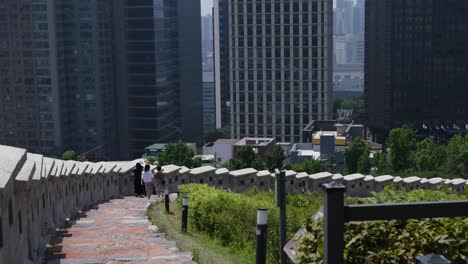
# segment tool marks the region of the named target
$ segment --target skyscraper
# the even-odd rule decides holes
[[[203,128],[204,132],[210,132],[214,130],[216,126],[215,125],[215,118],[216,114],[215,107],[215,97],[214,76],[214,72],[203,72]]]
[[[216,110],[216,128],[221,128],[230,125],[230,115],[229,68],[229,4],[229,0],[214,0],[213,17],[214,45],[214,60],[215,82]]]
[[[368,121],[368,125],[377,137],[377,140],[382,140],[392,128],[410,124],[420,127],[424,125],[449,125],[465,123],[468,119],[468,91],[466,87],[468,83],[468,11],[468,2],[461,0],[440,1],[366,0],[366,23],[365,36],[366,40],[365,57],[365,92]]]
[[[53,1],[38,0],[34,1],[4,1],[0,7],[2,31],[0,54],[2,77],[1,98],[4,103],[0,112],[2,119],[0,143],[23,147],[33,151],[57,155],[67,149],[74,149],[78,154],[94,149],[93,156],[102,159],[110,156],[114,145],[112,133],[113,104],[112,81],[112,5],[112,1],[85,2],[76,0],[59,0]]]
[[[255,1],[229,0],[228,4],[229,34],[229,74],[231,113],[231,131],[233,139],[247,136],[264,137],[275,137],[278,141],[297,142],[303,141],[302,130],[310,121],[332,118],[332,47],[333,25],[332,20],[333,4],[331,0],[307,0]]]
[[[136,1],[112,0],[93,1],[71,0],[29,0],[21,1],[5,0],[0,3],[0,143],[27,148],[31,151],[59,155],[69,148],[94,159],[127,159],[133,157],[140,157],[145,147],[153,143],[179,140],[196,141],[202,134],[202,89],[200,11],[200,2],[188,0],[166,1],[140,0]]]
[[[40,117],[39,110],[40,91],[36,88],[36,83],[40,82],[36,76],[36,63],[35,58],[36,50],[32,3],[9,0],[0,2],[0,115],[0,143],[27,148],[33,151],[37,151],[41,149],[41,134],[39,121]]]
[[[202,135],[202,84],[201,53],[200,2],[188,0],[168,1],[155,1],[151,0],[129,1],[120,0],[115,2],[114,14],[115,20],[114,30],[115,34],[116,81],[118,108],[117,112],[120,153],[120,158],[126,159],[140,156],[145,147],[154,143],[163,143],[179,140],[187,140],[194,141]]]
[[[203,71],[206,72],[213,72],[213,18],[209,13],[208,15],[202,16],[201,19],[201,25],[202,37],[201,35],[202,43],[202,55]]]
[[[60,106],[62,137],[62,145],[64,149],[72,149],[79,153],[84,153],[88,152],[88,156],[100,159],[116,158],[116,143],[114,107],[113,56],[112,52],[113,34],[112,0],[89,1],[73,0],[57,0],[55,6],[55,14],[57,37],[57,54],[58,82],[60,97]]]

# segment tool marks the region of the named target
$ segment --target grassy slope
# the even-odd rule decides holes
[[[195,261],[200,264],[213,264],[217,263],[236,264],[249,263],[248,259],[237,252],[232,252],[228,249],[222,246],[214,240],[205,235],[190,230],[190,225],[187,233],[181,233],[181,209],[179,204],[175,202],[170,203],[171,214],[166,213],[164,203],[156,203],[151,206],[148,211],[151,222],[159,228],[158,232],[164,232],[169,240],[176,241],[180,251],[188,251],[192,252]]]

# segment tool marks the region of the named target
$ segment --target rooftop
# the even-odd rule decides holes
[[[273,138],[259,138],[249,137],[245,137],[237,142],[236,144],[235,142],[235,146],[242,146],[246,145],[257,146],[266,146],[270,144],[275,142],[275,139]]]

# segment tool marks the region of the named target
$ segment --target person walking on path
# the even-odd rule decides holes
[[[134,179],[134,190],[136,197],[140,196],[144,196],[145,193],[143,184],[142,183],[142,179],[143,165],[142,167],[141,163],[136,163],[136,166],[134,170],[133,169]]]
[[[155,180],[156,191],[158,196],[160,195],[162,196],[164,191],[165,181],[163,171],[161,167],[162,166],[157,166],[157,170],[154,176]]]
[[[150,165],[146,164],[144,168],[144,171],[142,179],[142,185],[144,182],[146,193],[147,198],[148,196],[148,200],[150,199],[151,195],[153,192],[153,178],[154,178],[153,174],[150,170]]]

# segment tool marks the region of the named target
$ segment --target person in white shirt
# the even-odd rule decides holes
[[[150,165],[146,164],[144,168],[144,171],[142,179],[142,185],[144,182],[145,187],[146,195],[148,199],[149,200],[153,192],[153,180],[154,176],[152,172],[150,170]]]

